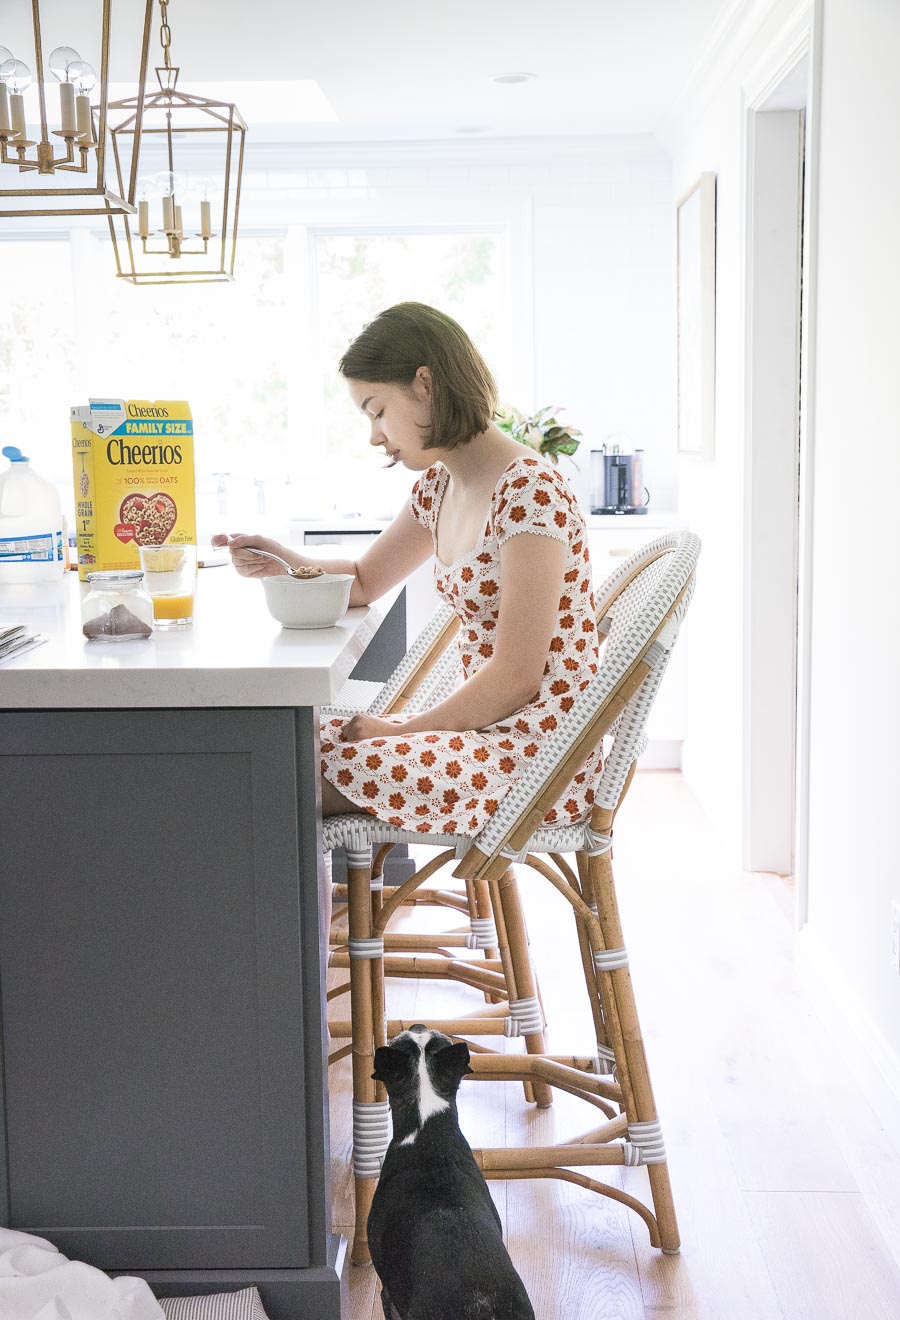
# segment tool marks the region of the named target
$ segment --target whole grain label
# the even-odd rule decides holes
[[[139,567],[139,546],[196,544],[195,486],[192,418],[186,401],[93,399],[87,407],[72,407],[71,418],[79,572],[82,581],[90,571]]]

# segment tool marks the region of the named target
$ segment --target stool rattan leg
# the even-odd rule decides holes
[[[348,860],[349,972],[351,985],[352,1075],[353,1097],[353,1154],[355,1201],[355,1228],[350,1260],[357,1265],[370,1263],[367,1235],[367,1221],[390,1131],[388,1103],[373,1079],[375,1040],[383,1044],[383,1007],[379,1023],[375,1019],[376,1005],[382,1005],[383,949],[380,939],[373,938],[373,912],[372,875],[368,860],[351,854]],[[380,994],[373,992],[377,980]]]
[[[594,950],[599,992],[616,1061],[618,1081],[621,1085],[630,1141],[641,1149],[647,1166],[661,1249],[672,1254],[680,1249],[680,1240],[666,1159],[628,965],[614,885],[611,855],[607,853],[589,858],[590,885],[597,909],[604,948]],[[600,826],[612,828],[610,819]]]
[[[543,1015],[538,997],[522,906],[514,869],[509,867],[499,879],[491,883],[500,950],[500,955],[509,989],[509,1004],[511,1016],[518,1022],[529,1054],[542,1055],[546,1053],[543,1025]],[[542,1082],[525,1081],[524,1086],[526,1100],[548,1108],[553,1101],[552,1088]]]
[[[615,1056],[610,1042],[603,1002],[588,925],[578,912],[574,911],[578,941],[587,992],[594,1025],[597,1053],[597,1071],[601,1074],[616,1074]],[[596,915],[597,909],[590,871],[589,858],[583,854],[578,854],[576,860],[582,897]]]
[[[493,915],[489,884],[483,880],[470,880],[465,883],[469,902],[470,920],[473,918],[481,920],[491,919]],[[491,947],[484,950],[485,960],[493,960],[499,958],[499,952],[497,948]],[[486,1003],[492,1004],[502,1002],[501,997],[485,993]]]

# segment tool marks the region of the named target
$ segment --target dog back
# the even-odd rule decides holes
[[[534,1311],[503,1242],[500,1219],[483,1176],[458,1125],[456,1095],[461,1078],[470,1071],[468,1046],[416,1025],[376,1052],[376,1078],[386,1086],[393,1116],[393,1137],[387,1152],[368,1221],[369,1243],[375,1268],[381,1280],[383,1309],[387,1320],[534,1320]]]

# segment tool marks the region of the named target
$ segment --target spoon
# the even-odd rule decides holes
[[[285,560],[281,557],[275,554],[256,547],[247,547],[253,554],[265,557],[274,560],[283,566],[288,575],[294,576],[294,568]]]
[[[285,572],[293,576],[293,569],[291,565],[280,556],[256,547],[245,547],[253,554],[269,558],[281,564],[284,568]],[[233,546],[230,540],[227,540],[221,544],[213,546],[215,549],[232,551]]]
[[[279,563],[284,567],[286,574],[296,579],[317,576],[321,575],[321,570],[312,569],[308,566],[301,565],[295,568],[280,556],[257,547],[247,547],[253,554],[269,558]]]

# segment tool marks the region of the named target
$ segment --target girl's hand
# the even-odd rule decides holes
[[[285,571],[281,565],[260,555],[253,555],[253,546],[276,554],[294,565],[298,562],[296,556],[275,540],[256,535],[219,533],[211,537],[211,544],[217,548],[226,548],[230,549],[233,566],[240,575],[252,578],[283,575]]]
[[[341,741],[352,742],[381,737],[392,737],[399,736],[402,732],[405,721],[400,717],[378,717],[362,713],[352,717],[344,726],[341,733]]]

